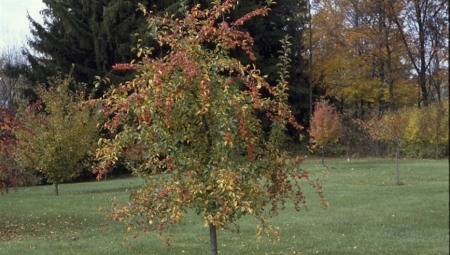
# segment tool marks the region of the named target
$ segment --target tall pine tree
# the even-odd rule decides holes
[[[272,85],[276,84],[279,69],[276,64],[278,60],[273,57],[279,55],[278,51],[282,50],[282,45],[280,41],[286,34],[290,36],[292,44],[291,49],[289,75],[288,81],[290,85],[289,94],[289,102],[294,115],[303,126],[308,126],[309,100],[309,87],[307,80],[305,62],[302,56],[304,50],[303,35],[305,28],[308,24],[307,15],[307,2],[304,0],[295,1],[289,0],[278,0],[275,5],[271,5],[271,10],[267,17],[258,17],[249,21],[244,27],[255,39],[254,46],[257,57],[257,64],[263,73],[268,75],[268,82]],[[240,0],[233,17],[239,17],[239,14],[261,5],[266,1],[263,0]],[[298,132],[293,129],[288,129],[293,132]],[[292,134],[296,138],[296,134]]]
[[[72,69],[73,79],[91,86],[95,76],[103,76],[107,75],[115,82],[119,82],[124,73],[110,73],[114,64],[118,62],[129,62],[134,56],[130,49],[136,45],[137,39],[134,35],[145,22],[145,18],[137,8],[138,1],[144,4],[152,4],[153,1],[125,0],[108,1],[104,0],[67,0],[63,1],[55,0],[44,0],[46,7],[41,13],[44,19],[43,25],[30,18],[32,37],[28,42],[33,51],[25,51],[29,64],[28,68],[24,70],[32,84],[41,84],[47,82],[47,77],[69,73]]]

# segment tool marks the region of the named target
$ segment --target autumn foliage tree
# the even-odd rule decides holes
[[[372,118],[365,122],[366,127],[373,140],[380,140],[385,142],[394,144],[395,151],[396,167],[396,184],[401,185],[400,179],[399,160],[402,140],[403,142],[404,140],[409,116],[405,110],[399,110],[394,112],[390,112],[384,115],[380,116],[376,115],[372,117]]]
[[[17,134],[19,133],[26,133],[30,136],[34,136],[34,132],[30,129],[26,127],[24,120],[32,118],[36,120],[29,112],[25,112],[22,114],[18,114],[3,106],[0,109],[0,193],[8,192],[10,187],[17,188],[18,184],[22,183],[23,184],[28,181],[24,178],[26,174],[17,167],[21,159],[16,151],[20,151],[22,156],[30,159],[33,152],[29,147],[24,145]],[[33,164],[33,161],[29,160],[30,164]],[[35,104],[32,109],[37,106]]]
[[[376,115],[360,124],[370,134],[372,141],[382,141],[388,144],[395,144],[397,139],[401,148],[402,157],[421,158],[430,158],[434,157],[437,159],[448,154],[449,124],[448,100],[445,101],[431,104],[427,107],[406,107],[393,112],[387,112],[382,115]]]
[[[449,100],[444,100],[446,101],[432,103],[425,107],[419,109],[419,114],[416,115],[410,114],[411,118],[419,118],[417,125],[410,129],[412,131],[407,138],[412,143],[417,143],[425,148],[434,147],[435,157],[438,160],[441,154],[448,155],[449,127]]]
[[[430,158],[434,157],[437,159],[441,156],[448,155],[449,124],[448,111],[448,100],[430,104],[428,106],[419,108],[415,107],[406,108],[402,109],[397,112],[389,112],[382,117],[390,122],[388,122],[392,128],[401,140],[402,150],[403,156],[417,158]]]
[[[3,192],[8,191],[9,183],[14,183],[15,175],[11,173],[11,169],[9,160],[12,156],[10,150],[11,146],[15,146],[16,142],[13,132],[13,130],[17,128],[17,123],[15,122],[15,118],[14,113],[9,110],[5,107],[2,107],[0,113],[1,118],[0,135],[0,156],[0,190],[3,194]]]
[[[322,98],[316,102],[315,107],[311,121],[309,132],[310,136],[311,144],[311,149],[315,150],[318,146],[322,151],[322,164],[324,164],[324,148],[337,142],[344,132],[339,114],[336,111],[329,103],[327,100]]]
[[[448,63],[448,11],[448,1],[438,0],[410,0],[406,1],[386,0],[381,1],[377,0],[358,1],[350,0],[323,0],[313,2],[312,28],[311,41],[313,68],[311,77],[314,85],[325,90],[325,95],[335,98],[340,101],[342,109],[363,114],[373,108],[393,110],[422,102],[425,106],[432,99],[439,101],[447,94],[446,83],[441,74],[448,74],[447,70],[443,72]]]
[[[40,117],[36,120],[29,120],[24,125],[33,132],[33,136],[28,132],[19,132],[18,135],[23,146],[30,148],[33,152],[30,158],[22,154],[22,167],[30,167],[32,161],[35,169],[43,174],[48,181],[53,183],[55,188],[55,195],[58,195],[58,185],[59,183],[71,180],[79,175],[84,168],[87,168],[86,159],[94,153],[98,136],[98,126],[99,119],[94,111],[95,107],[83,104],[85,95],[82,93],[73,93],[69,90],[69,86],[72,82],[71,78],[56,77],[49,80],[53,87],[47,88],[42,87],[37,90],[39,98],[42,100],[42,107],[35,110],[32,114]],[[20,155],[22,151],[15,151]]]
[[[211,254],[217,254],[216,229],[228,229],[243,215],[253,215],[258,225],[258,237],[264,232],[271,233],[276,241],[279,232],[269,224],[269,219],[286,206],[285,202],[292,201],[298,211],[306,199],[300,185],[301,179],[315,188],[325,206],[320,184],[310,180],[309,173],[300,167],[303,158],[289,159],[280,146],[286,139],[285,133],[287,124],[300,129],[287,105],[287,84],[285,76],[289,64],[287,39],[280,61],[280,77],[278,85],[274,87],[269,86],[264,77],[254,65],[245,65],[228,54],[232,50],[244,50],[252,61],[256,59],[251,49],[253,39],[248,33],[238,30],[251,17],[267,15],[269,6],[264,6],[248,13],[231,23],[227,22],[226,15],[237,4],[236,0],[216,1],[210,9],[200,9],[199,5],[195,6],[180,19],[170,16],[157,17],[143,10],[148,16],[149,30],[168,53],[156,59],[146,58],[139,64],[116,66],[122,69],[139,69],[139,74],[133,79],[108,92],[102,100],[104,113],[111,118],[104,126],[113,134],[111,139],[105,138],[100,139],[96,158],[101,162],[94,171],[100,174],[135,147],[145,151],[133,171],[144,178],[145,185],[132,193],[130,203],[113,205],[112,217],[117,220],[127,220],[129,231],[139,227],[163,231],[181,222],[188,208],[203,218],[210,231]],[[270,121],[270,131],[264,131],[258,114],[264,114]],[[144,48],[137,49],[138,55],[151,53]],[[263,93],[270,96],[262,97]]]

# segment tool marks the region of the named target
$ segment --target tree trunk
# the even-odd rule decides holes
[[[394,136],[394,139],[396,143],[396,183],[397,185],[401,185],[399,173],[399,163],[400,145],[400,140],[398,136],[387,126],[384,127]]]
[[[218,255],[217,238],[216,231],[216,227],[211,223],[209,223],[209,227],[210,241],[211,255]]]
[[[400,142],[397,138],[396,140],[396,184],[398,185],[402,184],[400,183],[399,170],[399,158],[400,146]]]
[[[58,186],[58,182],[54,182],[53,184],[54,188],[54,192],[57,197],[59,195]]]
[[[419,42],[420,65],[420,69],[418,71],[419,85],[420,85],[423,104],[424,106],[428,106],[428,91],[426,82],[427,72],[427,68],[426,53],[425,32],[424,23],[422,22],[421,15],[420,11],[417,9],[416,13],[418,22]]]
[[[440,159],[439,158],[439,145],[436,141],[436,160]]]
[[[441,116],[445,114],[444,113],[443,110],[442,112],[443,106],[440,101],[440,99],[439,99],[436,111],[436,125],[435,123],[436,128],[435,141],[435,146],[436,160],[440,159],[439,158],[439,151],[440,135],[441,119],[442,121]]]
[[[347,161],[350,161],[350,139],[348,139],[347,142],[347,146],[346,151]]]
[[[309,21],[309,62],[308,64],[309,70],[308,76],[309,74],[309,123],[313,122],[312,121],[313,111],[313,60],[312,49],[313,51],[312,42],[312,23],[311,8],[311,4],[309,0],[308,1]]]
[[[322,165],[326,165],[324,163],[324,147],[322,147]]]

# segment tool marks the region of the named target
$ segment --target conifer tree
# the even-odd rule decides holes
[[[271,10],[266,17],[257,17],[243,26],[254,38],[254,48],[257,58],[256,63],[260,68],[262,73],[268,76],[268,82],[273,86],[277,84],[278,70],[276,57],[274,58],[282,48],[280,41],[285,35],[289,35],[292,39],[291,52],[289,56],[291,60],[288,80],[290,84],[290,88],[288,92],[292,112],[298,121],[307,126],[308,117],[307,116],[309,107],[308,102],[309,93],[307,81],[305,62],[302,56],[304,51],[303,33],[307,22],[307,2],[304,0],[299,1],[283,0],[278,0],[275,4],[271,6]],[[256,1],[252,0],[241,0],[236,8],[234,17],[238,17],[249,10],[256,8],[264,4],[263,0]],[[293,129],[289,128],[289,132],[297,132]],[[299,137],[296,133],[292,137]]]
[[[23,53],[27,56],[30,66],[24,70],[33,85],[47,83],[47,78],[55,75],[72,73],[74,80],[91,85],[96,76],[104,76],[109,73],[108,77],[117,82],[121,81],[120,77],[124,75],[123,73],[111,73],[113,63],[128,61],[135,55],[131,51],[137,40],[134,35],[138,30],[140,25],[144,23],[145,18],[137,9],[138,2],[149,4],[154,1],[121,0],[111,1],[101,1],[73,0],[63,1],[45,0],[46,8],[40,12],[44,18],[44,23],[40,24],[29,16],[32,35],[28,42],[34,51],[27,51]]]

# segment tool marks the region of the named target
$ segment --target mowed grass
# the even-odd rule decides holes
[[[321,165],[320,160],[308,159],[303,166],[318,177],[328,170],[328,176],[323,179],[324,193],[330,205],[328,210],[323,211],[316,194],[305,186],[308,202],[308,209],[297,212],[290,206],[271,222],[280,229],[282,239],[274,245],[266,238],[256,240],[256,223],[251,216],[240,219],[240,232],[218,231],[220,254],[421,254],[449,254],[449,160],[408,160],[400,162],[400,179],[406,185],[400,186],[395,185],[395,161],[375,159],[345,160],[325,160],[329,170]],[[143,183],[138,177],[105,181],[60,185],[60,197],[53,196],[53,186],[27,187],[0,197],[0,254],[186,254],[209,254],[209,233],[199,216],[189,211],[181,224],[174,228],[175,239],[170,246],[162,245],[157,233],[141,233],[137,239],[127,232],[124,223],[107,221],[103,208],[107,210],[113,197],[126,202],[130,191]],[[125,238],[130,238],[130,243],[125,242]]]

